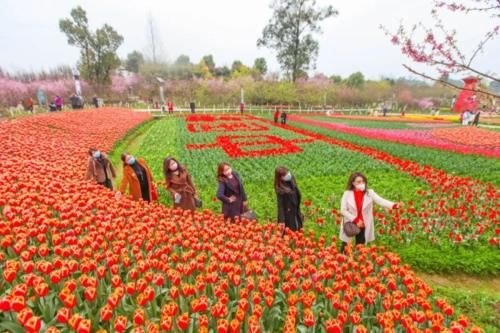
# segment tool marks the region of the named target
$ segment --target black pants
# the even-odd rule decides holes
[[[355,239],[356,245],[360,244],[364,244],[366,243],[365,234],[365,228],[360,228],[360,233],[354,237],[356,238]],[[340,252],[344,253],[345,248],[347,245],[347,243],[343,241],[340,250]]]
[[[101,185],[111,190],[113,190],[113,186],[111,181],[110,179],[106,179],[106,181],[105,182],[99,183]]]
[[[225,221],[229,221],[232,224],[234,224],[236,220],[236,217],[240,218],[240,216],[228,216],[224,215],[224,219]]]

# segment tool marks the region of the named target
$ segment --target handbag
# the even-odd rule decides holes
[[[345,235],[349,237],[353,237],[357,235],[361,232],[361,230],[356,224],[351,221],[348,221],[343,223],[343,231]]]
[[[197,208],[201,208],[202,206],[202,200],[200,198],[196,197],[194,197],[195,207]]]
[[[242,213],[240,217],[242,219],[244,219],[249,221],[253,221],[257,219],[256,213],[253,210],[249,209]]]

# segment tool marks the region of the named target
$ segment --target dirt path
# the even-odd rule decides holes
[[[432,286],[460,289],[472,292],[486,292],[495,295],[500,296],[500,277],[480,277],[465,275],[441,275],[422,273],[418,273],[417,275]]]

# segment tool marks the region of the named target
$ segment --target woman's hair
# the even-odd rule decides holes
[[[127,152],[123,152],[121,155],[121,161],[122,161],[124,166],[126,166],[127,165],[126,160],[126,156],[131,155]]]
[[[172,176],[173,171],[171,170],[170,169],[170,165],[172,161],[176,162],[178,166],[178,169],[176,169],[180,172],[184,171],[184,169],[181,165],[175,158],[171,157],[168,157],[164,160],[163,165],[163,170],[164,176],[166,181],[170,179]]]
[[[219,181],[223,181],[227,178],[224,174],[224,170],[225,166],[229,166],[230,168],[230,164],[226,162],[222,162],[218,164],[217,171],[217,180]]]
[[[88,153],[90,156],[93,156],[93,153],[98,150],[95,148],[89,148]]]
[[[290,187],[285,185],[285,183],[282,179],[289,171],[286,167],[282,166],[278,166],[275,170],[275,174],[274,185],[276,193],[280,194],[293,192],[294,191]],[[295,183],[295,179],[292,175],[292,182]]]
[[[368,187],[368,182],[366,177],[363,173],[359,172],[355,172],[350,175],[350,176],[347,183],[346,190],[351,190],[351,191],[355,189],[353,183],[356,179],[356,178],[360,177],[364,180],[365,184],[365,192],[367,191]]]

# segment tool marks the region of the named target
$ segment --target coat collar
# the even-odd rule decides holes
[[[226,179],[225,184],[226,182],[226,186],[230,188],[232,191],[236,192],[237,190],[229,180],[230,179]],[[233,173],[233,177],[237,180],[241,187],[241,181],[238,174],[234,172]]]

